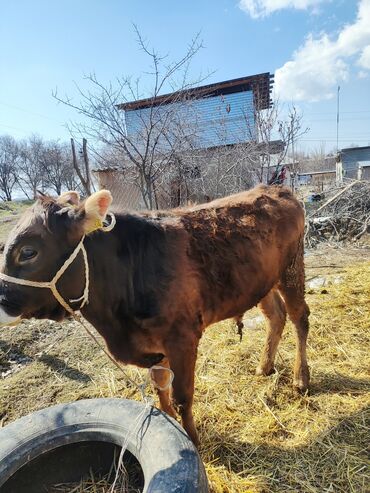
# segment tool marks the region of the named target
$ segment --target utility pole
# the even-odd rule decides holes
[[[341,158],[339,151],[339,103],[340,87],[338,84],[337,89],[337,116],[336,137],[336,149],[337,147],[336,154],[336,178],[337,182],[342,183],[343,179],[343,172]]]
[[[336,140],[337,146],[336,144],[337,150],[337,155],[339,151],[339,99],[340,91],[340,87],[338,84],[337,89],[337,119],[336,136]]]

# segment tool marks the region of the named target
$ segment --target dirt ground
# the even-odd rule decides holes
[[[201,342],[197,367],[194,411],[201,438],[201,454],[214,493],[325,492],[366,493],[370,482],[367,449],[369,441],[370,365],[369,349],[370,321],[370,247],[335,247],[326,245],[306,253],[307,300],[311,309],[308,355],[312,379],[310,393],[300,397],[292,391],[291,374],[294,352],[294,332],[290,322],[285,330],[277,360],[277,372],[270,377],[262,378],[254,375],[264,338],[264,321],[256,308],[246,315],[245,333],[241,343],[231,320],[210,327]],[[0,330],[0,427],[35,410],[58,403],[93,397],[131,397],[139,399],[112,364],[75,321],[61,323],[31,320],[14,327],[7,327]],[[139,380],[144,373],[132,369],[130,374]]]

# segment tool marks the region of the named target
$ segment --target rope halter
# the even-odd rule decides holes
[[[137,384],[126,372],[122,367],[109,353],[103,346],[87,325],[84,319],[67,303],[59,292],[56,285],[58,281],[73,262],[81,251],[83,256],[85,275],[85,285],[82,296],[76,299],[69,299],[69,303],[81,302],[79,310],[89,303],[89,267],[86,249],[84,245],[85,234],[69,257],[55,274],[52,280],[48,282],[32,281],[9,276],[0,272],[0,277],[3,281],[25,286],[50,289],[56,299],[65,310],[73,316],[73,318],[81,324],[89,335],[112,362],[123,374],[128,382],[130,382],[140,393],[147,405],[152,405],[152,401],[148,397],[145,392],[146,388],[150,382],[161,391],[166,391],[171,387],[174,377],[174,372],[169,368],[159,365],[155,365],[148,369],[149,372],[148,377],[141,385]],[[154,375],[155,369],[169,372],[169,379],[165,386],[161,386],[155,382]],[[111,221],[108,225],[98,227],[104,232],[110,232],[114,227],[116,223],[116,219],[113,213],[109,213]],[[11,324],[12,325],[20,322],[20,317]]]
[[[89,267],[86,249],[84,245],[85,236],[84,234],[80,241],[71,254],[56,273],[51,281],[47,282],[38,281],[34,281],[13,277],[3,273],[0,273],[0,277],[3,281],[25,286],[40,288],[46,288],[51,290],[53,295],[60,304],[68,313],[73,314],[74,310],[64,299],[57,288],[57,283],[64,273],[77,257],[81,250],[84,262],[85,284],[82,296],[76,299],[69,299],[69,303],[81,302],[79,310],[89,303]],[[111,220],[109,225],[98,228],[105,232],[111,231],[117,222],[113,213],[109,213]]]

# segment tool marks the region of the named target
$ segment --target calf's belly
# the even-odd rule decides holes
[[[228,299],[220,301],[218,304],[216,301],[211,310],[205,313],[204,317],[206,324],[204,325],[209,325],[226,319],[238,316],[256,306],[268,293],[272,289],[276,283],[276,280],[258,287],[255,291],[247,291],[244,295],[232,297]]]
[[[240,265],[239,268],[235,269],[227,285],[216,285],[209,284],[203,294],[204,306],[205,307],[204,318],[206,321],[206,325],[237,316],[252,308],[258,304],[278,282],[280,277],[280,267],[283,263],[283,259],[276,255],[276,251],[270,251],[268,256],[262,260],[261,258],[250,264],[245,266]]]

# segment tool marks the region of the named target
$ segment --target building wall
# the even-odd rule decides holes
[[[139,189],[134,182],[127,177],[121,170],[106,170],[102,171],[96,171],[95,174],[98,178],[99,189],[106,189],[111,192],[113,199],[112,205],[113,209],[129,209],[140,210],[145,208],[143,200]]]
[[[193,145],[198,149],[223,145],[233,144],[248,141],[255,137],[254,112],[254,106],[253,91],[243,91],[241,92],[218,96],[209,97],[150,108],[125,111],[126,130],[129,136],[136,138],[141,132],[145,135],[144,125],[149,119],[151,114],[154,121],[159,121],[166,115],[170,115],[169,120],[175,124],[180,123],[193,141]]]
[[[359,148],[343,149],[341,152],[341,159],[343,167],[344,177],[356,179],[358,175],[358,169],[360,165],[365,164],[370,164],[370,146],[365,148]]]
[[[362,167],[361,172],[361,178],[362,180],[366,180],[370,181],[370,165],[368,166],[366,166]]]
[[[169,167],[168,172],[162,176],[160,181],[157,185],[156,197],[159,209],[165,209],[185,205],[190,202],[202,203],[217,198],[251,188],[259,182],[260,164],[259,155],[249,152],[245,145],[206,149],[201,149],[188,153],[181,154],[178,158],[178,162]],[[135,172],[131,177],[128,169],[124,171],[111,169],[95,171],[100,189],[104,188],[111,191],[113,198],[113,205],[119,209],[126,209],[141,210],[146,208],[141,193],[135,182]],[[272,173],[273,166],[269,172]]]

